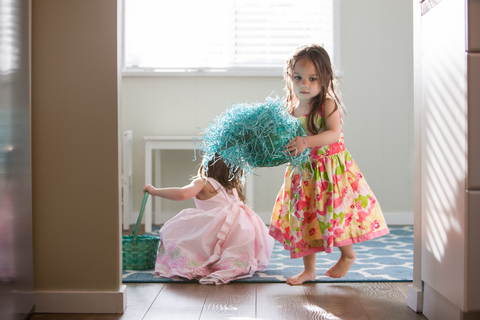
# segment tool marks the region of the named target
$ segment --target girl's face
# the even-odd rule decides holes
[[[300,104],[309,104],[312,98],[320,94],[321,90],[321,86],[318,74],[312,61],[309,58],[305,57],[296,62],[294,66],[292,79],[293,91],[300,101]]]

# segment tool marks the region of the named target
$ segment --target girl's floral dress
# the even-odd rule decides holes
[[[250,277],[257,271],[264,270],[269,263],[273,247],[275,241],[268,235],[268,229],[257,214],[249,208],[239,199],[236,189],[232,189],[233,195],[229,194],[216,180],[208,177],[208,182],[219,192],[210,199],[204,200],[194,199],[197,208],[185,209],[164,224],[160,231],[161,241],[155,267],[155,275],[160,276],[174,278],[198,279],[201,284],[225,284],[233,280]]]
[[[333,252],[333,246],[339,247],[379,237],[389,232],[379,204],[358,167],[344,146],[343,130],[340,137],[336,143],[327,146],[312,148],[309,164],[302,167],[302,169],[287,167],[284,184],[278,194],[272,215],[269,233],[289,250],[292,258],[297,258],[321,251],[328,253]],[[325,122],[322,109],[316,122],[320,133],[325,130]],[[306,115],[298,118],[306,128]],[[299,214],[303,219],[296,219],[293,214]],[[313,135],[308,129],[307,135]]]

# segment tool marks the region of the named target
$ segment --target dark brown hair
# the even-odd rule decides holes
[[[317,134],[318,130],[315,126],[316,115],[320,113],[323,105],[329,96],[335,101],[335,107],[334,111],[338,109],[345,114],[345,109],[342,103],[340,94],[336,87],[337,86],[333,68],[327,51],[321,46],[314,44],[299,46],[288,60],[287,58],[284,70],[284,79],[286,83],[285,87],[286,95],[285,100],[291,111],[294,108],[298,100],[293,90],[293,70],[296,63],[303,58],[309,59],[314,65],[319,78],[321,90],[319,94],[312,99],[310,105],[310,111],[307,117],[307,129],[312,133]]]
[[[235,170],[226,165],[224,161],[217,155],[213,159],[208,162],[208,168],[206,168],[207,162],[204,158],[199,168],[196,178],[200,178],[205,179],[209,176],[219,182],[231,195],[232,193],[231,189],[236,189],[239,197],[242,202],[245,202],[246,198],[242,191],[242,179],[241,179],[244,175],[244,171],[239,168]]]

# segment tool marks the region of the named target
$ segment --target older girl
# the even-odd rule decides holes
[[[335,278],[343,277],[354,263],[356,256],[352,244],[382,236],[389,232],[379,204],[358,167],[345,147],[341,119],[342,104],[336,87],[332,66],[327,52],[320,46],[313,44],[299,47],[287,61],[285,69],[286,93],[286,101],[292,115],[298,118],[306,128],[308,136],[295,138],[284,148],[292,154],[298,154],[311,147],[310,164],[302,170],[288,166],[285,176],[285,181],[278,195],[271,219],[270,234],[288,250],[292,258],[303,258],[304,270],[299,274],[287,279],[288,284],[299,284],[316,279],[315,261],[317,252],[324,251],[331,254],[334,246],[339,247],[341,256],[337,263],[327,271],[325,275]],[[302,218],[296,219],[297,213]],[[313,168],[313,172],[307,168]]]

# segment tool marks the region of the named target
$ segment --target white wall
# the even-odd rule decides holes
[[[349,111],[349,116],[345,119],[344,130],[347,148],[351,153],[378,199],[387,218],[387,222],[408,221],[413,224],[413,54],[413,8],[410,0],[393,1],[371,0],[365,1],[341,0],[341,33],[342,65],[344,73],[344,80],[341,87],[345,103]]]
[[[346,145],[375,193],[390,223],[413,223],[413,28],[412,5],[410,0],[394,1],[370,0],[366,1],[342,0],[340,15],[341,64],[344,77],[340,86],[349,115],[343,119]],[[134,211],[139,211],[142,196],[141,189],[144,183],[144,148],[143,135],[198,135],[208,122],[222,113],[230,102],[247,102],[262,101],[274,91],[282,97],[284,83],[281,77],[124,77],[122,85],[122,130],[133,130],[134,140],[133,171]],[[284,167],[257,170],[255,187],[255,210],[268,223],[276,195],[283,181]],[[181,186],[189,183],[188,178],[196,172],[196,163],[192,161],[194,151],[169,151],[162,154],[162,186]],[[193,200],[177,203],[165,200],[162,205],[162,211],[174,214],[186,207],[194,207]]]

